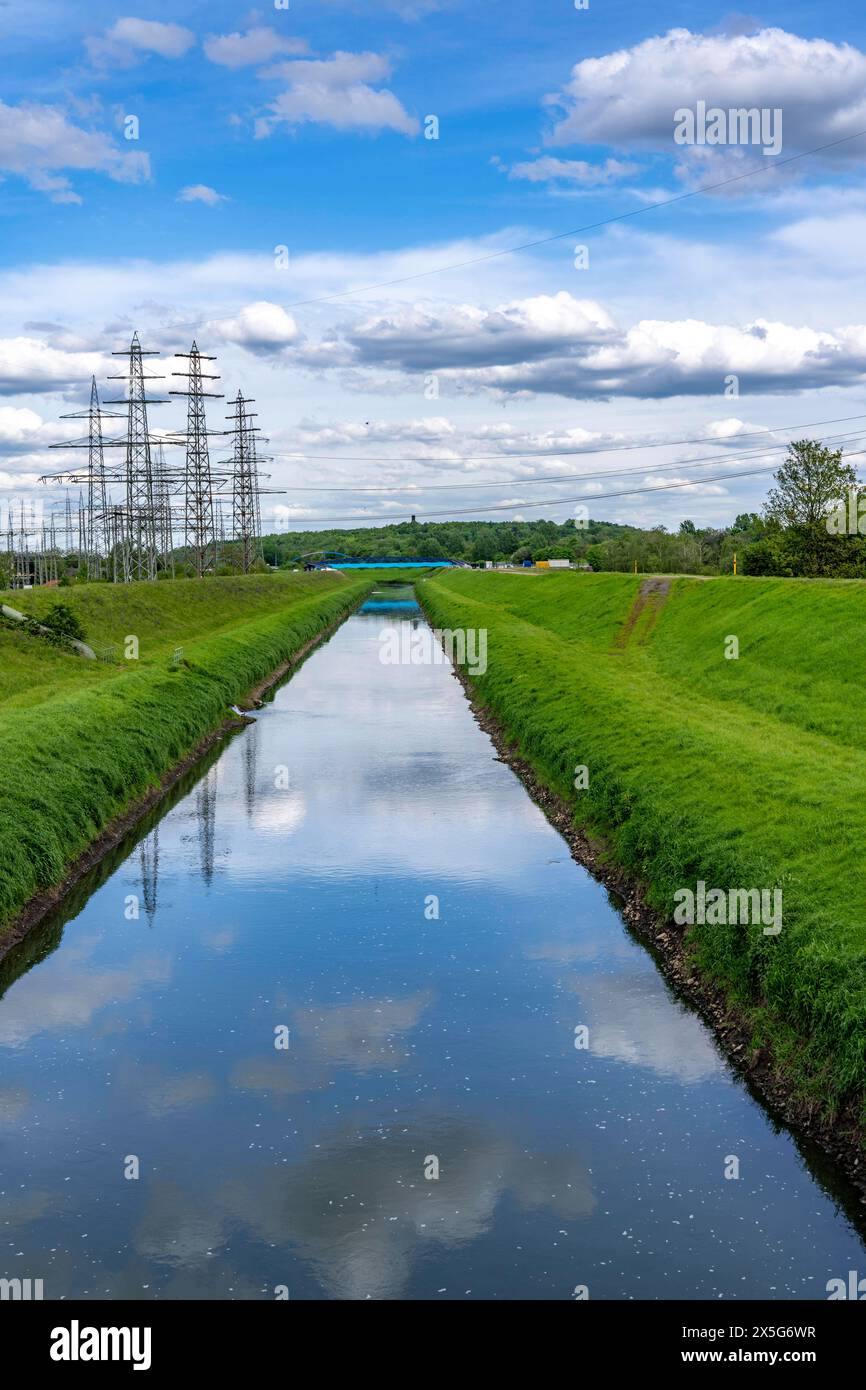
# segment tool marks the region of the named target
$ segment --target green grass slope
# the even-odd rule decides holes
[[[533,577],[463,572],[425,581],[418,591],[436,626],[488,628],[488,670],[472,682],[549,786],[572,802],[577,822],[605,835],[613,856],[646,884],[651,905],[672,916],[675,891],[704,879],[709,888],[783,888],[783,930],[773,938],[754,925],[694,927],[690,939],[697,965],[753,1016],[756,1043],[767,1043],[802,1095],[823,1108],[866,1097],[866,876],[861,849],[866,841],[866,751],[860,713],[866,627],[866,585],[858,582],[809,583],[785,580],[671,580],[669,591],[650,600],[632,623],[643,580],[632,576],[555,574]],[[580,763],[589,769],[589,789],[574,790],[574,769]],[[736,636],[740,658],[725,659],[726,640]]]
[[[370,585],[333,576],[300,575],[116,586],[96,585],[62,591],[85,622],[89,639],[121,643],[131,634],[139,637],[140,660],[110,664],[88,661],[16,632],[0,631],[0,931],[37,891],[59,882],[70,865],[111,821],[222,722],[230,705],[359,601]],[[46,604],[46,594],[15,594],[12,605],[38,614]],[[173,653],[182,644],[183,662],[175,666]]]
[[[109,661],[95,665],[59,653],[49,654],[51,649],[7,628],[0,627],[0,711],[14,700],[31,706],[34,700],[55,695],[59,689],[108,678],[121,669],[144,668],[187,643],[257,617],[277,612],[311,595],[328,592],[346,582],[336,574],[282,573],[272,574],[154,582],[123,585],[93,584],[66,588],[0,592],[0,601],[39,620],[56,601],[68,605],[80,619],[90,645]],[[124,659],[124,645],[128,636],[137,636],[139,656],[135,662]]]

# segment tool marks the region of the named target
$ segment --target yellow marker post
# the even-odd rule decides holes
[[[735,551],[733,554],[733,573],[736,577],[737,571],[737,556]]]

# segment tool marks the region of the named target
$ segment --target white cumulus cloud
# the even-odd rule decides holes
[[[0,406],[0,452],[7,454],[16,454],[25,451],[37,451],[64,438],[63,426],[52,422],[45,422],[38,413],[28,408],[19,408],[12,406]]]
[[[219,193],[213,188],[204,184],[195,184],[183,188],[178,196],[179,201],[192,202],[200,202],[211,206],[223,201],[228,201],[227,196]]]
[[[488,391],[500,396],[551,394],[587,400],[616,396],[651,398],[722,393],[729,375],[737,376],[742,390],[779,392],[860,384],[866,372],[866,325],[855,325],[829,330],[759,319],[741,325],[708,323],[698,319],[644,319],[625,329],[619,328],[605,308],[593,301],[576,300],[564,290],[555,295],[534,297],[487,310],[465,305],[435,309],[421,305],[365,320],[345,332],[357,366],[367,368],[393,367],[409,373],[434,372],[458,392]]]
[[[103,173],[117,182],[135,183],[148,179],[150,171],[148,156],[144,152],[123,151],[103,132],[88,130],[72,122],[61,108],[33,103],[11,106],[0,101],[0,170],[21,176],[34,188],[47,194],[56,202],[82,202],[63,170],[93,171]]]
[[[391,91],[378,85],[390,75],[391,65],[386,57],[373,53],[338,52],[328,59],[301,60],[279,64],[264,75],[287,81],[289,85],[270,103],[267,112],[256,121],[256,134],[262,138],[281,125],[296,126],[305,123],[325,124],[339,130],[352,130],[373,133],[388,129],[410,136],[416,135],[420,126]]]
[[[111,359],[98,352],[68,351],[48,346],[44,341],[29,337],[0,338],[0,395],[9,395],[21,392],[55,391],[80,387],[83,380],[88,382],[93,374],[100,376],[108,369]],[[22,429],[27,421],[19,416],[18,425]]]
[[[673,145],[674,112],[682,108],[695,109],[697,101],[725,110],[756,107],[782,110],[782,153],[793,153],[854,134],[866,126],[866,54],[849,44],[801,37],[773,26],[756,32],[698,34],[681,27],[644,40],[634,46],[576,63],[564,91],[546,99],[555,122],[547,141],[552,144],[602,144],[631,149],[664,150],[680,154],[687,148]],[[863,159],[863,146],[855,141],[827,152],[826,159]]]
[[[149,53],[168,59],[176,59],[184,56],[195,42],[195,35],[189,30],[177,24],[122,16],[104,35],[87,39],[86,44],[91,61],[98,66],[131,66]]]
[[[204,50],[207,57],[213,63],[231,68],[238,68],[268,62],[282,54],[299,54],[308,51],[308,45],[304,40],[284,37],[271,27],[257,26],[243,33],[237,32],[224,35],[211,35],[204,41]]]
[[[579,160],[565,160],[550,156],[544,156],[531,161],[519,162],[507,168],[508,178],[523,180],[535,183],[561,183],[589,188],[607,185],[634,173],[639,168],[636,164],[609,158],[600,164]]]
[[[378,365],[399,365],[409,370],[492,362],[519,362],[548,355],[556,349],[565,350],[572,342],[600,342],[616,330],[609,313],[594,301],[574,299],[567,291],[503,304],[489,310],[466,304],[441,307],[414,306],[364,320],[346,335],[355,348],[360,362]]]
[[[235,317],[215,321],[207,327],[226,342],[233,343],[257,355],[267,356],[278,353],[293,344],[298,337],[298,330],[294,318],[280,306],[267,301],[259,301],[243,307]]]

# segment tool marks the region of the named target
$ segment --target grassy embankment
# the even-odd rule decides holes
[[[783,927],[779,936],[765,937],[760,926],[708,926],[689,929],[688,947],[699,970],[722,987],[751,1025],[754,1046],[768,1046],[777,1068],[803,1102],[826,1115],[853,1100],[863,1123],[866,1113],[866,729],[861,717],[866,669],[866,585],[856,581],[712,580],[673,579],[667,598],[650,602],[631,623],[643,579],[617,575],[505,575],[459,572],[419,584],[419,594],[435,626],[488,628],[488,671],[472,685],[545,783],[574,806],[575,822],[602,836],[610,855],[646,886],[649,905],[671,917],[675,890],[704,880],[709,888],[783,888]],[[589,789],[574,791],[575,765],[589,768]],[[739,659],[724,659],[725,641],[731,634],[739,639]]]
[[[346,579],[362,578],[377,585],[411,585],[428,576],[434,576],[441,571],[429,567],[408,566],[397,569],[376,568],[356,570],[337,571],[344,574]]]
[[[338,575],[290,574],[110,586],[98,585],[0,595],[0,600],[38,617],[58,598],[78,613],[92,646],[113,648],[114,662],[89,661],[6,627],[0,627],[0,944],[10,921],[36,892],[60,882],[69,866],[115,818],[220,725],[235,702],[357,603],[370,586],[367,579],[345,580]],[[139,659],[124,660],[124,643],[131,634],[139,640]]]

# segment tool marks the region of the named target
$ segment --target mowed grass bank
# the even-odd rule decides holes
[[[778,936],[765,936],[761,925],[710,925],[689,929],[688,945],[698,969],[723,988],[751,1021],[755,1046],[769,1046],[777,1065],[801,1098],[826,1114],[853,1100],[866,1120],[866,739],[862,719],[866,653],[866,584],[859,582],[673,578],[668,593],[641,600],[642,576],[559,574],[528,576],[461,572],[423,582],[418,591],[432,623],[442,628],[472,627],[488,629],[488,670],[471,683],[545,783],[574,806],[575,822],[603,837],[613,858],[646,885],[649,905],[672,918],[676,891],[704,880],[708,888],[783,889],[783,928]],[[577,792],[574,786],[576,766],[587,766],[590,786]],[[731,636],[739,642],[739,658],[725,659]]]
[[[144,669],[185,644],[238,626],[252,619],[284,610],[307,598],[329,592],[347,581],[335,574],[279,573],[258,575],[148,582],[125,585],[93,584],[63,588],[0,592],[0,601],[39,620],[58,601],[70,607],[80,619],[91,647],[114,660],[96,665],[68,659],[62,652],[53,661],[42,643],[38,648],[20,635],[0,627],[0,713],[16,702],[30,706],[37,699],[54,697],[59,687],[71,688],[113,677],[119,669],[131,669],[123,655],[127,637],[134,636],[138,642],[137,669]]]
[[[138,637],[139,658],[108,663],[88,661],[17,632],[0,628],[0,944],[10,922],[37,892],[61,882],[69,867],[106,827],[224,721],[230,706],[360,601],[370,586],[365,580],[349,581],[334,575],[268,575],[114,586],[96,585],[1,596],[6,603],[37,616],[58,597],[77,611],[93,645],[108,644],[122,653],[128,637]]]

